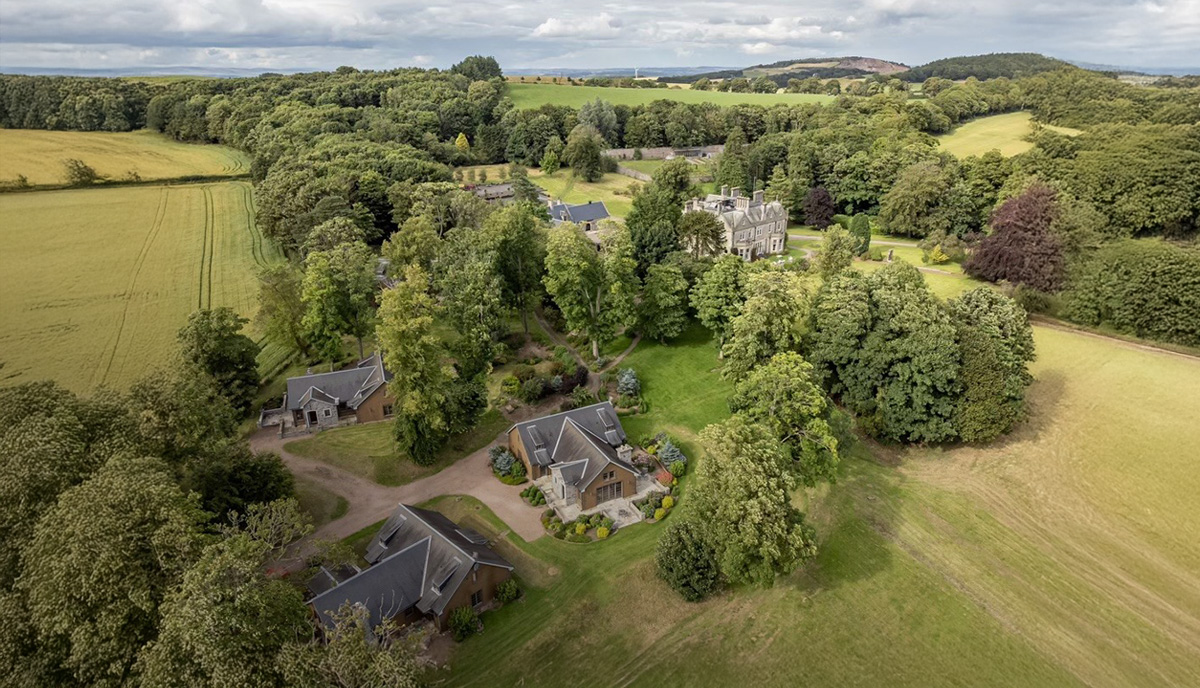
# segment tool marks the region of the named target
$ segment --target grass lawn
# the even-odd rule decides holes
[[[597,182],[589,182],[575,177],[569,169],[561,169],[550,176],[545,175],[539,170],[531,170],[529,176],[533,182],[544,189],[555,199],[559,199],[572,204],[580,204],[592,201],[603,201],[611,216],[626,218],[632,207],[632,196],[617,194],[627,190],[631,184],[643,185],[642,183],[620,174],[612,173],[606,174]]]
[[[295,486],[296,496],[302,511],[309,515],[313,522],[314,527],[319,527],[324,524],[344,516],[349,507],[346,499],[333,493],[316,483],[297,476]]]
[[[1033,122],[1029,112],[1020,111],[977,118],[960,125],[950,132],[937,137],[944,149],[958,157],[967,157],[973,155],[981,155],[995,149],[1005,156],[1013,156],[1030,150],[1034,145],[1023,138],[1032,131]],[[1044,125],[1049,129],[1069,135],[1076,135],[1082,132],[1078,130],[1050,125]]]
[[[11,181],[22,173],[32,185],[65,183],[63,161],[69,158],[79,159],[94,168],[100,175],[117,179],[135,170],[144,180],[169,179],[192,175],[237,175],[249,173],[250,159],[244,152],[224,146],[181,143],[159,133],[144,130],[132,132],[78,132],[0,129],[0,181]]]
[[[53,379],[77,392],[87,392],[104,384],[119,389],[169,361],[176,350],[176,332],[197,307],[229,306],[246,317],[254,313],[257,297],[256,268],[281,257],[277,249],[260,235],[254,222],[250,184],[241,181],[210,184],[53,191],[0,195],[0,221],[6,245],[0,253],[0,274],[5,277],[0,300],[0,383],[13,384],[36,379]]]
[[[628,160],[620,161],[621,165],[637,171],[652,175],[667,161],[664,160],[652,159],[644,159],[642,160]]]
[[[636,105],[647,104],[657,100],[670,100],[688,103],[715,103],[719,105],[754,104],[768,106],[779,104],[823,103],[834,100],[831,96],[806,94],[765,94],[698,91],[687,89],[636,89],[545,84],[511,83],[507,83],[507,94],[517,108],[525,109],[539,107],[545,104],[565,105],[575,108],[598,98],[614,104]]]
[[[473,429],[451,439],[432,465],[420,466],[394,451],[392,436],[392,422],[371,423],[323,431],[307,438],[290,442],[284,446],[287,450],[296,454],[328,463],[383,485],[402,485],[437,472],[492,441],[511,424],[497,410],[491,409],[484,413]]]

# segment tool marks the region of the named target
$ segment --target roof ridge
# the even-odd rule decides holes
[[[528,420],[515,423],[509,428],[510,432],[515,427],[529,425],[541,421],[563,415],[570,414],[597,406],[608,405],[610,408],[612,403],[606,400],[590,405],[556,413]]]

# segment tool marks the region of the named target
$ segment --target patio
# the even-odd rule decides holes
[[[637,474],[636,479],[636,494],[604,502],[591,509],[581,510],[577,503],[567,504],[552,487],[551,478],[547,476],[534,481],[546,497],[548,507],[552,508],[563,522],[575,521],[578,517],[601,513],[612,519],[618,529],[642,521],[643,517],[639,510],[633,506],[633,502],[644,498],[653,492],[666,493],[668,490],[650,475]]]

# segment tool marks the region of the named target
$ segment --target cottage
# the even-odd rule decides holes
[[[489,203],[504,205],[513,202],[516,197],[512,182],[503,182],[505,183],[483,184],[465,187],[477,196]],[[543,191],[539,189],[538,196],[539,203],[549,202],[549,195]]]
[[[510,449],[526,466],[528,475],[535,480],[550,476],[549,486],[557,500],[585,511],[611,500],[633,497],[637,492],[637,474],[630,461],[633,452],[610,402],[597,404],[552,415],[513,425],[508,431]]]
[[[308,602],[324,626],[333,627],[335,614],[346,604],[365,608],[371,629],[390,619],[402,626],[425,618],[432,620],[440,630],[445,628],[451,611],[464,606],[483,608],[495,598],[496,586],[512,577],[513,566],[489,548],[486,537],[468,528],[461,527],[437,512],[399,504],[369,546],[365,557],[370,567],[341,580],[328,571],[317,572],[317,589],[323,590]],[[330,588],[326,578],[337,583]]]
[[[755,191],[752,197],[742,195],[736,186],[731,190],[727,186],[722,188],[720,194],[710,194],[703,199],[694,198],[686,202],[684,212],[703,211],[711,213],[721,221],[725,231],[723,252],[738,255],[748,262],[767,255],[783,253],[786,246],[787,211],[779,201],[765,202],[763,191]]]
[[[380,353],[376,352],[353,367],[345,370],[288,378],[282,407],[289,413],[284,416],[285,425],[308,430],[328,428],[344,424],[382,420],[393,414],[393,401],[387,391],[387,383],[393,377],[384,368]]]
[[[556,225],[566,222],[576,223],[587,232],[592,232],[597,229],[600,221],[610,217],[606,207],[603,202],[591,201],[585,204],[573,205],[559,201],[549,203],[548,208],[552,223]]]

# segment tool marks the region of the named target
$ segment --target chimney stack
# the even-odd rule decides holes
[[[733,187],[730,192],[730,198],[737,199],[740,195],[740,187]]]
[[[729,185],[723,185],[721,188],[721,196],[724,198],[728,198],[730,193]]]
[[[753,193],[753,203],[760,206],[764,201],[764,191],[758,190]]]

